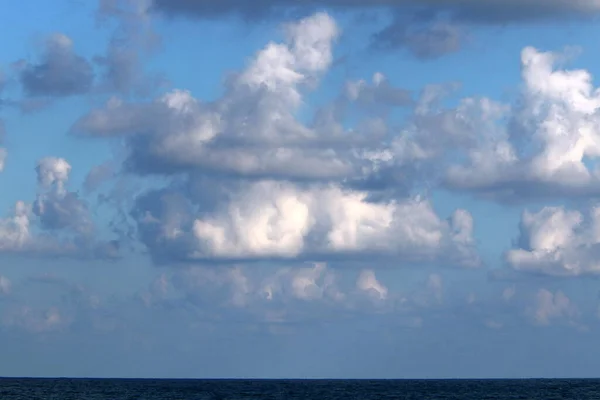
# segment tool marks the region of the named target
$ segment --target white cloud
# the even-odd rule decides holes
[[[62,192],[64,191],[64,186],[69,177],[71,166],[65,159],[53,157],[48,157],[40,160],[36,168],[39,184],[45,187],[50,187],[56,185],[57,191]]]
[[[514,107],[511,116],[513,122],[511,126],[504,128],[505,134],[490,136],[490,132],[485,132],[487,144],[475,147],[469,152],[470,163],[465,166],[453,166],[448,173],[448,184],[458,189],[464,189],[511,197],[538,196],[572,196],[589,195],[600,191],[600,180],[594,164],[590,165],[587,161],[594,162],[600,154],[600,119],[597,112],[600,102],[600,91],[593,86],[590,73],[584,70],[560,70],[557,65],[561,58],[559,54],[540,51],[527,46],[521,54],[523,89],[520,105]]]
[[[600,273],[600,265],[597,261],[597,256],[600,249],[600,208],[596,207],[591,209],[586,219],[580,211],[568,211],[563,207],[546,207],[535,214],[528,211],[523,213],[521,224],[521,232],[518,242],[519,248],[510,250],[505,255],[508,265],[515,270],[525,272],[567,277],[571,276],[594,275]]]
[[[30,210],[24,202],[17,202],[14,208],[14,215],[0,220],[0,249],[3,251],[12,251],[20,249],[27,243],[30,238],[29,226],[30,224]]]
[[[297,121],[295,115],[302,103],[302,91],[312,88],[321,74],[329,68],[333,61],[332,46],[339,33],[336,23],[328,14],[319,13],[285,26],[285,43],[270,43],[257,53],[245,70],[227,80],[224,96],[213,103],[204,103],[194,98],[188,91],[174,90],[149,103],[125,103],[115,98],[111,99],[104,108],[91,111],[74,125],[73,132],[98,136],[127,135],[130,149],[129,166],[139,172],[145,173],[200,169],[228,174],[259,177],[266,176],[294,177],[300,179],[342,178],[352,173],[353,167],[345,158],[352,157],[348,149],[340,150],[330,146],[321,147],[322,141],[330,139]]]
[[[399,262],[442,260],[447,263],[474,266],[479,263],[472,244],[472,223],[470,215],[464,210],[457,211],[450,223],[439,218],[428,201],[418,198],[380,203],[368,201],[368,193],[341,189],[336,186],[317,186],[305,188],[294,185],[277,182],[260,182],[244,187],[213,213],[207,213],[193,223],[194,250],[190,257],[197,259],[232,259],[320,257],[335,255],[356,256],[362,254],[397,257]]]

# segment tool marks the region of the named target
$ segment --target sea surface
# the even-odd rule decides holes
[[[415,380],[142,380],[110,379],[11,379],[0,379],[0,400],[7,400],[152,400],[256,400],[271,399],[292,400],[296,399],[337,400],[433,399],[437,400],[532,399],[552,400],[565,399],[600,399],[600,380]]]

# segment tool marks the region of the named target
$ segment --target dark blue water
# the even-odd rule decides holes
[[[7,400],[166,400],[223,400],[270,399],[293,400],[297,399],[336,400],[434,399],[439,400],[453,399],[468,400],[499,399],[555,400],[562,399],[600,399],[600,380],[395,380],[322,380],[318,381],[286,380],[150,380],[78,379],[0,379],[0,400]]]

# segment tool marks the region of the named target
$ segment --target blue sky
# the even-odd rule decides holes
[[[0,346],[0,376],[389,378],[544,377],[599,376],[600,368],[596,339],[600,324],[599,272],[600,236],[600,177],[595,159],[600,156],[600,93],[594,80],[600,68],[595,17],[600,14],[598,2],[493,1],[376,0],[363,7],[350,0],[316,0],[304,8],[289,0],[259,2],[192,0],[59,0],[47,3],[0,0],[0,117],[5,134],[0,136]]]

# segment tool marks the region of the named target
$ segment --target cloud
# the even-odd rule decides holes
[[[453,24],[442,22],[427,22],[423,23],[409,22],[398,16],[390,25],[373,35],[371,45],[373,49],[385,51],[395,50],[400,48],[404,48],[418,58],[424,60],[428,60],[438,58],[445,55],[457,52],[461,50],[465,35],[462,28]]]
[[[285,29],[287,40],[285,44],[271,43],[258,53],[246,69],[229,80],[224,97],[213,103],[205,103],[194,98],[188,91],[174,90],[151,102],[129,104],[113,97],[104,108],[94,110],[74,124],[72,131],[77,134],[92,136],[125,136],[129,150],[127,168],[139,173],[170,173],[196,169],[216,173],[258,178],[279,177],[302,179],[340,179],[354,172],[350,160],[357,157],[352,152],[352,142],[359,139],[360,135],[335,135],[336,131],[307,127],[296,119],[295,115],[302,103],[302,90],[308,90],[333,62],[332,45],[338,34],[338,27],[330,16],[321,13],[288,25]],[[397,94],[391,89],[383,89],[389,96]]]
[[[125,168],[139,174],[176,174],[184,172],[199,172],[233,178],[293,180],[298,181],[345,181],[348,185],[360,188],[395,187],[397,191],[409,191],[422,161],[433,157],[434,149],[422,149],[423,145],[442,147],[445,142],[423,134],[423,143],[415,143],[407,137],[388,137],[392,132],[385,122],[386,114],[396,108],[415,105],[411,92],[395,87],[380,73],[375,73],[371,84],[363,80],[348,82],[340,98],[316,112],[312,123],[301,122],[297,116],[305,93],[313,88],[332,63],[332,48],[339,31],[333,19],[326,14],[320,13],[285,26],[287,41],[282,44],[270,43],[257,53],[246,69],[227,80],[223,97],[211,103],[203,102],[184,90],[174,90],[152,101],[132,103],[113,98],[102,108],[92,110],[73,125],[71,132],[81,136],[124,137],[128,152]],[[368,116],[351,129],[345,128],[340,118],[347,112],[358,110]],[[460,135],[458,125],[452,134]]]
[[[524,212],[521,220],[520,235],[517,242],[518,248],[510,250],[505,254],[506,261],[509,267],[520,272],[562,277],[573,277],[591,275],[597,275],[600,271],[600,266],[596,260],[600,250],[600,208],[596,207],[592,208],[588,214],[586,219],[580,211],[568,211],[563,207],[545,207],[537,213]]]
[[[447,147],[470,141],[479,132],[461,115],[435,109],[445,91],[445,87],[427,87],[416,104],[409,92],[391,85],[382,74],[375,74],[371,83],[361,81],[349,82],[337,104],[351,104],[369,113],[369,107],[416,107],[409,126],[397,135],[389,136],[384,117],[370,118],[363,128],[344,129],[336,119],[307,126],[296,118],[296,113],[303,100],[303,91],[311,89],[331,65],[333,46],[340,30],[328,14],[318,13],[284,26],[285,43],[270,43],[260,50],[245,69],[228,80],[224,96],[213,103],[204,103],[185,91],[175,90],[149,102],[129,103],[113,98],[103,108],[93,110],[73,125],[72,132],[81,135],[100,137],[123,137],[129,153],[124,165],[126,170],[142,175],[151,173],[175,176],[183,173],[190,186],[198,186],[206,198],[206,183],[219,193],[217,203],[205,204],[186,191],[165,189],[140,196],[132,212],[140,238],[157,262],[232,262],[276,259],[321,260],[380,256],[401,263],[443,261],[448,264],[475,266],[479,264],[472,237],[472,218],[466,211],[458,210],[448,222],[439,218],[428,201],[406,196]],[[459,110],[476,116],[480,109],[493,113],[494,106],[484,102],[465,101]],[[202,181],[210,175],[211,182]]]
[[[262,181],[241,186],[227,197],[220,200],[213,210],[203,209],[201,215],[194,215],[192,204],[179,193],[155,192],[140,199],[134,213],[141,239],[157,259],[235,262],[244,260],[277,259],[312,259],[378,257],[387,258],[395,263],[426,262],[442,261],[447,264],[474,266],[479,264],[472,237],[472,221],[469,212],[458,210],[449,222],[439,219],[428,201],[419,198],[381,203],[368,201],[368,193],[342,189],[336,186],[297,186],[290,183]]]
[[[357,289],[361,291],[365,292],[376,299],[381,300],[385,300],[388,296],[388,288],[378,281],[375,274],[374,270],[362,270],[357,280],[356,285]]]
[[[160,38],[153,28],[152,18],[149,12],[150,0],[99,0],[96,12],[97,19],[100,23],[115,22],[116,27],[112,34],[105,53],[94,58],[95,63],[104,70],[99,84],[100,88],[106,91],[128,94],[132,92],[143,94],[150,93],[163,82],[157,77],[147,75],[144,70],[143,63],[145,57],[154,51],[160,45]]]
[[[90,63],[84,58],[76,54],[73,49],[73,41],[66,35],[58,33],[49,37],[45,44],[45,48],[40,61],[36,63],[22,62],[20,74],[20,81],[26,93],[30,96],[62,97],[87,93],[92,87],[94,79],[94,72]]]
[[[208,18],[230,14],[240,14],[248,16],[264,16],[281,10],[305,7],[310,8],[316,8],[328,7],[349,10],[357,10],[389,8],[393,10],[409,12],[433,12],[448,13],[457,20],[482,23],[501,23],[545,19],[564,19],[570,17],[589,17],[600,12],[600,6],[596,1],[580,0],[576,1],[558,0],[488,0],[484,2],[477,0],[452,0],[441,2],[434,0],[375,0],[367,3],[354,0],[316,0],[305,2],[300,7],[298,2],[294,0],[263,0],[251,4],[242,0],[232,0],[217,2],[209,0],[154,0],[154,8],[168,14],[177,14]]]
[[[251,20],[276,17],[288,16],[298,11],[311,12],[325,8],[338,11],[361,12],[377,12],[384,11],[393,15],[391,23],[372,36],[372,48],[386,50],[404,48],[420,59],[429,59],[459,51],[465,39],[464,26],[520,24],[543,21],[589,20],[600,15],[600,5],[594,0],[569,1],[565,0],[485,0],[451,0],[447,1],[429,0],[377,0],[366,2],[351,0],[316,0],[301,2],[294,0],[263,0],[250,3],[243,0],[232,0],[216,2],[209,0],[154,0],[153,9],[169,16],[182,16],[209,19],[230,16],[239,16]]]
[[[451,166],[447,178],[448,185],[457,189],[471,191],[498,198],[564,197],[589,196],[598,193],[600,184],[594,161],[600,154],[598,131],[600,120],[596,111],[600,104],[600,94],[592,84],[591,75],[585,70],[558,70],[556,64],[562,59],[559,54],[542,52],[529,47],[523,50],[521,58],[522,62],[523,92],[519,103],[507,117],[512,121],[508,126],[498,125],[500,115],[496,116],[496,122],[490,118],[486,142],[468,152],[470,160],[466,165]]]
[[[68,180],[71,167],[66,160],[59,158],[49,157],[40,160],[36,169],[38,176],[38,182],[46,191],[38,196],[37,200],[33,204],[33,212],[39,217],[42,229],[52,230],[70,228],[84,235],[90,234],[93,228],[87,205],[80,199],[77,193],[67,191],[65,186]]]
[[[231,319],[250,324],[264,324],[283,327],[290,324],[341,321],[361,315],[365,316],[374,311],[381,315],[392,315],[407,322],[413,329],[421,326],[414,321],[425,316],[434,317],[430,312],[432,307],[444,307],[441,298],[441,277],[433,274],[421,285],[411,292],[393,291],[377,278],[374,270],[367,269],[354,272],[344,271],[319,262],[289,267],[284,264],[241,266],[225,266],[218,268],[210,266],[185,266],[160,275],[140,296],[145,307],[156,310],[165,307],[170,309],[191,310],[197,307],[204,318],[217,319],[224,313],[229,313]]]
[[[0,252],[35,256],[82,257],[115,258],[118,254],[118,242],[98,240],[87,204],[79,198],[78,193],[68,191],[67,184],[71,167],[65,159],[50,157],[40,160],[36,168],[39,186],[37,198],[31,205],[21,200],[15,204],[13,214],[0,220]]]
[[[533,307],[529,308],[528,312],[534,323],[538,325],[546,326],[555,321],[565,320],[573,324],[580,314],[579,310],[563,292],[559,291],[554,293],[546,289],[539,289],[535,298],[535,303]]]
[[[412,93],[405,89],[394,87],[388,80],[386,76],[381,73],[375,73],[372,78],[372,82],[368,82],[364,80],[353,81],[346,83],[345,92],[346,97],[349,101],[357,103],[364,107],[371,107],[379,109],[383,108],[402,107],[412,105],[413,103]]]
[[[101,186],[105,182],[114,176],[116,172],[113,163],[109,162],[105,162],[105,163],[95,166],[89,171],[85,178],[83,185],[84,190],[89,193],[93,192]]]

